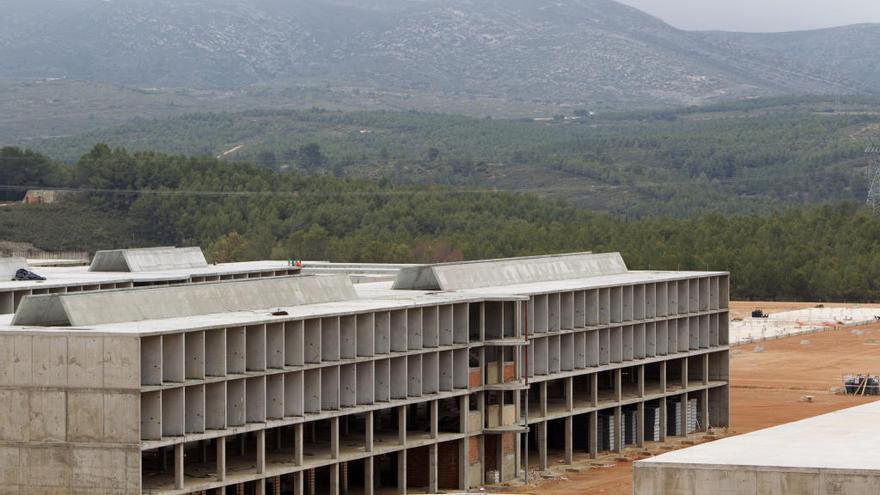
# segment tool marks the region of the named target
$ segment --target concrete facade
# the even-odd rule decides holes
[[[580,255],[559,256],[467,264],[471,276],[459,279],[457,264],[431,266],[440,290],[409,290],[406,273],[395,282],[352,284],[347,277],[299,277],[35,297],[20,306],[15,325],[0,325],[0,395],[0,457],[0,486],[14,493],[346,493],[372,493],[380,487],[401,493],[467,489],[522,476],[527,443],[546,467],[549,450],[560,449],[569,461],[575,448],[595,454],[728,423],[727,273],[717,272],[636,272],[627,270],[618,255]],[[38,317],[42,305],[60,308],[68,327]],[[499,280],[497,272],[516,274]],[[158,311],[151,305],[175,305]],[[531,269],[529,263],[551,268]]]
[[[833,494],[864,495],[880,493],[880,465],[877,454],[880,450],[880,439],[873,431],[873,426],[880,414],[880,401],[869,404],[713,442],[666,454],[634,463],[634,491],[636,495],[672,494],[689,495],[720,493],[735,495],[783,494],[788,495],[829,495]]]

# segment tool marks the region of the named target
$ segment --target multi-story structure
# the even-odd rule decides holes
[[[529,449],[544,467],[550,450],[559,449],[568,460],[576,448],[592,455],[713,426],[726,426],[728,417],[727,274],[718,272],[629,272],[618,254],[577,254],[401,268],[395,281],[355,284],[345,275],[279,277],[104,291],[37,295],[21,299],[14,317],[0,327],[0,489],[17,493],[324,493],[466,489],[521,475]]]

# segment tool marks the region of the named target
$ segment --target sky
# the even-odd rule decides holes
[[[717,30],[763,32],[788,31],[820,28],[867,22],[880,23],[880,0],[617,0],[647,12],[678,28],[692,30]]]

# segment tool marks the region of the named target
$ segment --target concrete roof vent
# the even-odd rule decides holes
[[[97,251],[90,267],[90,271],[97,272],[149,272],[207,267],[208,264],[200,247],[187,247],[183,248],[171,247],[158,247],[154,248],[148,248],[113,250]]]
[[[628,269],[619,253],[594,254],[590,253],[574,253],[568,254],[514,258],[483,261],[461,262],[405,267],[400,270],[392,288],[404,290],[451,291],[571,279],[623,274],[627,273]]]
[[[296,306],[353,300],[358,298],[351,280],[345,275],[329,276],[300,276],[254,279],[187,285],[124,289],[96,292],[69,293],[26,296],[16,312],[11,324],[22,326],[85,326],[187,317],[245,311],[275,311]]]

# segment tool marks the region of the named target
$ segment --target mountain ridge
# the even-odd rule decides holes
[[[147,4],[131,0],[36,0],[29,2],[13,0],[11,21],[0,35],[0,78],[57,77],[138,87],[235,88],[264,84],[307,84],[427,92],[464,98],[495,98],[575,104],[610,103],[628,106],[699,104],[719,100],[790,94],[872,94],[880,80],[880,62],[869,47],[880,38],[880,25],[764,35],[679,30],[633,7],[608,0],[436,0],[376,2],[337,0],[256,0],[247,3],[231,0],[156,0]],[[845,48],[827,47],[829,39],[844,39]]]

